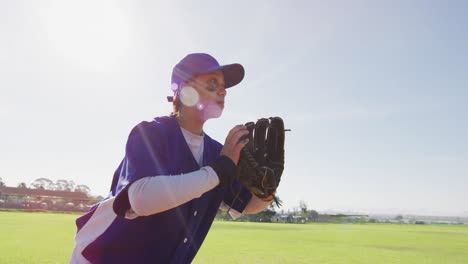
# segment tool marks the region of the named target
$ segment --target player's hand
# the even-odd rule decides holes
[[[221,151],[220,155],[224,155],[228,157],[237,165],[239,160],[240,154],[240,152],[244,146],[248,143],[248,139],[240,140],[242,136],[246,136],[249,132],[246,127],[247,126],[242,125],[238,125],[231,129],[226,138],[225,143]]]

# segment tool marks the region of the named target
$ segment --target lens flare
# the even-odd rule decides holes
[[[182,103],[186,106],[191,107],[195,106],[198,103],[199,99],[199,95],[197,91],[192,87],[188,86],[184,87],[183,87],[180,92],[180,99]]]
[[[199,102],[196,107],[197,107],[198,110],[201,111],[203,110],[204,106],[203,104]]]
[[[178,84],[176,83],[172,83],[171,88],[173,92],[176,92],[178,88]]]
[[[223,109],[216,103],[212,102],[205,104],[202,113],[203,119],[206,120],[212,118],[217,118],[221,116],[222,112]]]

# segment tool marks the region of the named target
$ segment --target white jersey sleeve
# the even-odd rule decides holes
[[[204,193],[214,188],[219,184],[219,180],[215,171],[211,167],[207,166],[196,171],[185,174],[177,175],[162,175],[155,177],[146,177],[138,180],[129,187],[128,193],[129,201],[131,208],[129,212],[125,216],[130,219],[133,213],[139,216],[146,216],[161,212],[174,208],[195,198],[199,197]]]

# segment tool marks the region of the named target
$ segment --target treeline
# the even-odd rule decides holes
[[[28,210],[64,211],[86,211],[94,204],[103,199],[101,196],[93,197],[91,194],[91,190],[88,186],[81,184],[76,184],[74,181],[61,179],[54,181],[47,178],[40,178],[36,179],[29,184],[22,182],[15,187],[6,185],[2,178],[0,178],[0,208]]]
[[[71,180],[60,179],[55,181],[55,182],[47,178],[39,178],[32,181],[29,185],[24,182],[19,183],[16,187],[19,188],[42,189],[41,190],[63,191],[76,192],[80,192],[85,193],[90,196],[91,190],[87,185],[81,184],[77,184]],[[0,186],[5,186],[4,180],[0,177]],[[9,186],[12,187],[14,186]]]

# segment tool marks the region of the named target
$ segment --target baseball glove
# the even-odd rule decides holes
[[[273,117],[268,119],[264,118],[259,119],[256,123],[250,122],[245,124],[250,133],[240,140],[250,139],[246,146],[242,149],[238,165],[237,176],[238,181],[255,195],[262,199],[272,199],[280,206],[279,200],[275,197],[276,190],[279,184],[284,167],[284,148],[285,132],[283,120],[279,117]]]

